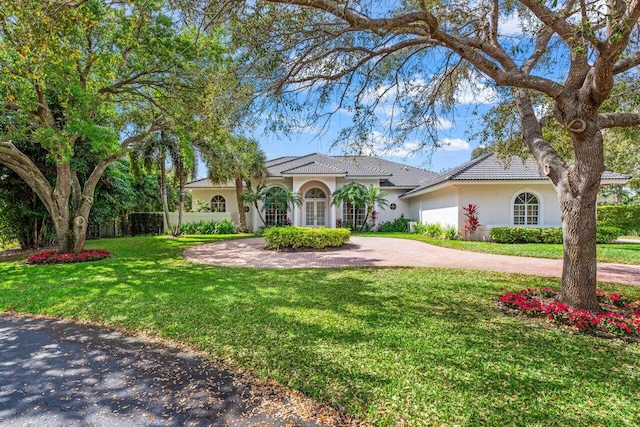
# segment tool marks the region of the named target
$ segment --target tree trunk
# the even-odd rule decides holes
[[[167,232],[172,233],[172,228],[170,222],[168,203],[167,189],[166,180],[166,173],[165,156],[161,156],[160,163],[160,175],[161,197],[166,229],[167,227]]]
[[[237,202],[239,217],[239,231],[245,234],[248,230],[246,223],[246,216],[244,210],[244,205],[242,201],[243,187],[242,175],[236,175],[235,180],[236,198]]]
[[[174,231],[173,235],[177,237],[181,234],[181,230],[183,218],[183,214],[185,201],[185,182],[184,173],[180,173],[179,182],[179,203],[178,218],[178,222],[175,230]]]
[[[595,200],[597,190],[591,194],[584,194],[575,199],[566,195],[560,195],[560,199],[563,222],[563,237],[564,245],[562,283],[558,300],[574,308],[580,308],[594,312],[600,312],[601,308],[596,297],[596,277],[597,267],[595,235],[596,231],[596,217]]]
[[[575,308],[581,308],[596,313],[603,311],[596,298],[597,275],[596,240],[596,208],[597,196],[604,167],[604,159],[602,149],[602,134],[593,121],[587,124],[587,131],[583,133],[572,133],[575,148],[575,165],[556,187],[560,204],[563,226],[563,240],[564,246],[562,283],[558,300]]]

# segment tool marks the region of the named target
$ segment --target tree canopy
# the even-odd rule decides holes
[[[25,1],[0,0],[0,95],[6,102],[0,112],[0,162],[18,174],[41,199],[51,216],[60,248],[65,251],[82,249],[96,184],[108,166],[151,133],[168,129],[185,129],[194,121],[194,108],[203,103],[209,79],[221,62],[222,51],[216,34],[202,34],[196,26],[186,25],[171,11],[169,2],[157,0],[132,0],[124,2],[89,0],[72,3],[51,0]],[[30,140],[46,149],[48,158],[56,170],[55,179],[48,179],[29,156],[16,147],[12,140]],[[83,154],[81,150],[89,150],[96,161],[89,168],[84,181],[80,182],[76,159]]]

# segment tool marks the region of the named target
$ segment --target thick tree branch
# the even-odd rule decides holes
[[[53,202],[51,197],[53,189],[49,182],[32,160],[18,149],[9,141],[0,142],[0,162],[19,175],[40,198],[49,211],[53,206]]]
[[[617,75],[618,74],[625,72],[640,65],[640,51],[635,51],[627,56],[616,61],[613,67],[613,73]]]
[[[533,52],[529,58],[523,63],[522,70],[524,73],[529,74],[532,70],[538,63],[546,51],[549,43],[554,33],[553,30],[548,27],[543,27],[536,35],[536,44]]]
[[[529,96],[524,89],[516,89],[515,94],[516,105],[521,119],[521,128],[522,136],[526,144],[546,174],[555,186],[559,185],[568,170],[568,166],[547,141],[543,138],[541,126],[537,119]]]
[[[598,127],[602,129],[609,128],[619,127],[623,127],[640,126],[640,114],[632,113],[602,113],[598,115],[597,120]]]

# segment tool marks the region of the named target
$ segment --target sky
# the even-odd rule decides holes
[[[493,88],[476,82],[476,87],[460,87],[456,96],[457,106],[454,110],[455,119],[441,119],[438,131],[438,139],[442,147],[432,152],[425,150],[416,153],[410,148],[418,146],[420,141],[407,141],[404,146],[391,151],[385,150],[387,138],[381,134],[374,134],[374,152],[368,153],[385,159],[437,172],[443,172],[470,160],[472,150],[478,146],[479,141],[471,139],[471,135],[482,128],[482,114],[486,113],[497,98]],[[286,136],[267,133],[260,127],[248,135],[259,141],[269,160],[284,156],[299,156],[314,153],[333,155],[356,154],[344,152],[342,147],[331,147],[340,131],[352,124],[351,116],[345,109],[341,109],[331,117],[330,125],[325,133],[320,131],[322,124],[311,126]],[[520,19],[516,14],[500,19],[500,34],[515,35],[522,32]],[[391,118],[392,104],[393,99],[389,99],[386,103],[382,102],[376,109],[379,121],[384,124]],[[430,83],[417,77],[412,82],[428,84]],[[389,93],[398,93],[393,90]]]
[[[479,129],[482,125],[481,114],[473,114],[474,109],[484,113],[489,109],[495,97],[491,89],[487,88],[485,93],[472,99],[468,97],[461,97],[453,120],[441,119],[438,131],[438,139],[443,146],[433,152],[425,150],[415,152],[412,148],[417,147],[419,141],[407,141],[403,146],[388,150],[385,143],[387,137],[379,133],[373,133],[374,151],[365,153],[392,161],[437,172],[445,171],[470,160],[473,148],[477,147],[478,142],[471,139],[470,131]],[[346,152],[341,146],[331,147],[341,129],[351,125],[351,117],[348,112],[342,111],[334,114],[326,131],[321,131],[321,125],[308,127],[287,135],[277,135],[266,132],[261,128],[257,128],[250,136],[257,140],[269,160],[284,156],[300,156],[313,153],[336,155],[355,154]],[[378,114],[383,121],[386,113],[382,109]]]

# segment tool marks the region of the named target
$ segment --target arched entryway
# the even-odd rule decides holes
[[[304,192],[304,210],[303,225],[307,227],[326,227],[328,222],[328,212],[329,196],[325,190],[317,187],[313,187]]]

